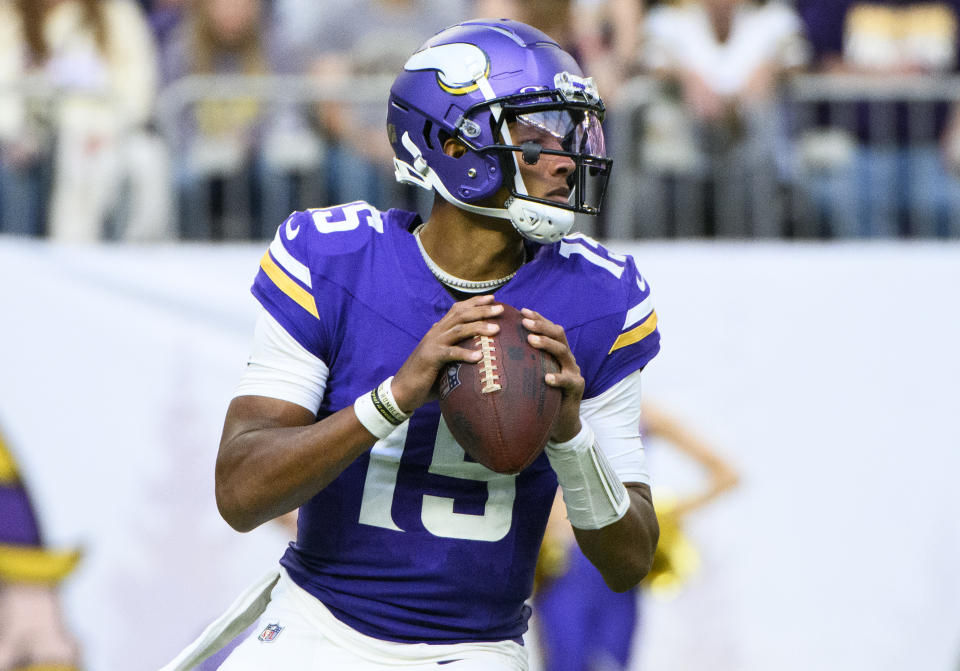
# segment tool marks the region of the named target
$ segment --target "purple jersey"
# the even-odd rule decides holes
[[[497,474],[468,459],[443,423],[437,402],[430,402],[301,507],[298,536],[280,561],[296,583],[322,601],[339,619],[366,635],[393,641],[444,643],[517,639],[525,632],[535,564],[557,482],[545,455],[518,475]],[[410,231],[420,220],[415,214],[397,210],[380,212],[364,202],[292,214],[282,226],[263,260],[252,291],[265,308],[298,342],[329,365],[329,377],[318,416],[322,418],[345,407],[397,371],[431,326],[451,308],[455,300],[431,274]],[[659,351],[659,335],[647,285],[630,258],[611,254],[589,238],[573,236],[553,245],[529,247],[531,259],[495,297],[518,308],[527,307],[562,325],[586,382],[585,397],[596,396],[644,365]]]

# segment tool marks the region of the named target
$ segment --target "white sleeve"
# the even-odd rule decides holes
[[[252,351],[246,369],[234,393],[234,397],[246,395],[259,395],[295,403],[314,413],[318,411],[324,394],[329,372],[328,366],[318,357],[308,351],[289,334],[261,305],[255,331]]]
[[[607,459],[622,482],[637,482],[649,484],[650,480],[646,467],[644,450],[639,429],[641,409],[641,399],[640,370],[632,373],[599,395],[581,402],[580,415],[594,431],[599,449],[604,453]]]

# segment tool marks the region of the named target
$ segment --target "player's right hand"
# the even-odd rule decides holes
[[[499,332],[499,326],[493,320],[504,312],[501,304],[494,305],[495,300],[492,295],[483,295],[455,303],[445,316],[433,325],[404,363],[394,377],[391,389],[398,406],[404,412],[411,413],[436,395],[435,384],[441,370],[447,363],[458,361],[473,363],[480,359],[482,352],[457,345],[462,341],[480,334],[491,336]]]

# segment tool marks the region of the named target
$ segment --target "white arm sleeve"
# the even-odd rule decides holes
[[[254,336],[253,348],[244,373],[234,392],[234,397],[246,395],[259,395],[295,403],[314,413],[318,411],[324,394],[329,372],[328,366],[319,358],[305,349],[260,305]]]
[[[641,409],[641,399],[640,370],[632,373],[601,394],[581,402],[580,415],[593,428],[599,449],[604,453],[607,459],[622,482],[637,482],[649,484],[650,480],[646,467],[644,450],[639,429]]]

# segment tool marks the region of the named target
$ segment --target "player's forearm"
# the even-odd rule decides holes
[[[625,516],[617,521],[600,529],[586,530],[573,527],[578,544],[586,557],[595,565],[610,588],[618,592],[626,591],[636,586],[650,571],[659,535],[659,528],[652,503],[649,486],[637,483],[626,485],[632,502]]]
[[[321,421],[305,426],[260,426],[236,433],[222,443],[216,466],[216,499],[221,515],[236,530],[245,532],[299,507],[328,485],[359,456],[369,449],[376,440],[357,420],[352,407],[348,407]]]

